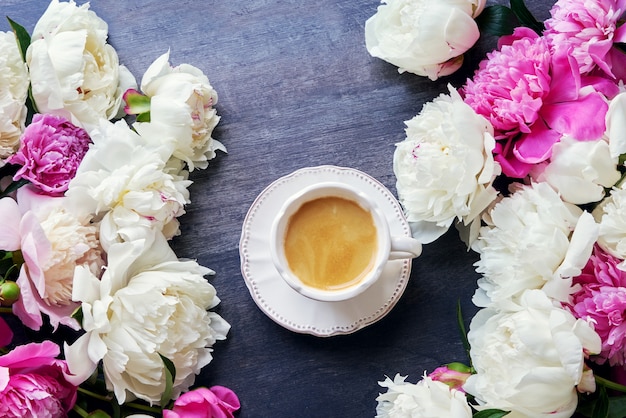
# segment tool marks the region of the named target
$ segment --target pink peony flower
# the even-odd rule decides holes
[[[607,101],[600,92],[609,95],[617,94],[617,88],[613,83],[581,76],[574,60],[566,55],[551,55],[548,41],[527,28],[516,28],[514,35],[501,37],[499,43],[499,50],[487,54],[487,59],[482,61],[473,78],[468,80],[462,91],[466,103],[492,123],[497,144],[494,150],[495,158],[501,165],[504,174],[518,179],[527,175],[533,165],[546,160],[550,157],[552,147],[565,133],[578,140],[595,140],[605,132],[604,116],[608,109]]]
[[[32,343],[17,347],[7,354],[0,357],[0,416],[7,418],[14,418],[65,417],[73,407],[76,400],[77,388],[69,383],[65,377],[68,370],[65,361],[56,359],[60,352],[59,346],[49,341],[45,341],[41,343]]]
[[[175,401],[172,410],[163,410],[163,418],[232,418],[234,412],[240,408],[240,402],[234,391],[222,386],[214,386],[208,389],[206,388],[200,388],[184,393]]]
[[[9,158],[6,162],[23,166],[14,175],[14,180],[27,179],[47,194],[54,195],[61,195],[67,190],[69,182],[75,175],[78,167],[89,147],[90,138],[85,130],[74,125],[63,117],[46,114],[35,114],[32,122],[24,131],[18,152]]]
[[[576,317],[592,322],[602,342],[602,352],[594,359],[601,365],[608,360],[610,365],[626,365],[626,272],[616,266],[622,261],[603,251],[600,247],[596,245],[590,258],[580,275],[574,278],[573,285],[580,285],[580,289],[572,295],[571,305],[568,307]]]
[[[551,17],[545,21],[546,29],[544,33],[556,54],[570,54],[575,58],[581,74],[589,73],[598,68],[609,76],[623,78],[626,73],[624,66],[626,62],[626,55],[613,45],[616,43],[626,41],[626,26],[616,26],[624,13],[626,5],[626,0],[600,0],[596,1],[580,0],[558,0],[551,10]]]
[[[24,186],[17,191],[17,201],[8,197],[0,199],[0,217],[3,221],[0,225],[0,249],[8,251],[20,250],[24,259],[17,282],[20,288],[20,296],[12,306],[14,314],[29,328],[39,330],[43,323],[42,313],[47,315],[53,328],[62,324],[78,329],[78,322],[70,316],[79,305],[71,300],[75,267],[82,265],[97,273],[103,265],[96,227],[90,224],[88,219],[79,218],[63,205],[67,202],[66,197],[56,197],[38,194],[32,186]]]

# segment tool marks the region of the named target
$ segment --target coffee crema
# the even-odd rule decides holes
[[[290,269],[305,285],[322,290],[340,290],[356,284],[366,276],[373,266],[377,250],[377,233],[371,213],[352,200],[334,196],[314,199],[303,204],[289,219],[284,240],[284,251]]]

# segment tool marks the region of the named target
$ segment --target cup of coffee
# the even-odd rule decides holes
[[[391,236],[387,219],[372,197],[347,184],[339,182],[322,182],[310,186],[293,195],[282,206],[273,222],[270,234],[270,250],[274,266],[287,284],[304,296],[318,301],[338,301],[350,299],[363,292],[379,279],[387,262],[392,259],[412,258],[420,256],[422,247],[420,242],[409,236]]]

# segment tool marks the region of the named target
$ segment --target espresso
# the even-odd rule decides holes
[[[303,204],[290,218],[286,230],[284,244],[285,255],[290,269],[305,285],[324,290],[337,290],[352,286],[362,280],[372,268],[377,250],[377,233],[371,213],[352,200],[332,196],[314,199]]]

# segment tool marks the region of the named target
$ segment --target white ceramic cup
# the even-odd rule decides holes
[[[274,266],[286,283],[296,291],[306,297],[320,301],[341,301],[355,297],[367,289],[381,277],[384,267],[389,260],[398,259],[415,258],[421,254],[422,246],[420,242],[410,236],[391,236],[387,218],[371,196],[347,184],[339,182],[321,182],[305,188],[287,199],[277,214],[273,222],[269,238],[271,256]],[[310,286],[302,282],[290,269],[285,254],[285,237],[291,216],[305,203],[318,198],[334,196],[353,201],[371,214],[376,229],[377,249],[371,267],[361,280],[350,286],[339,289],[328,290]]]

